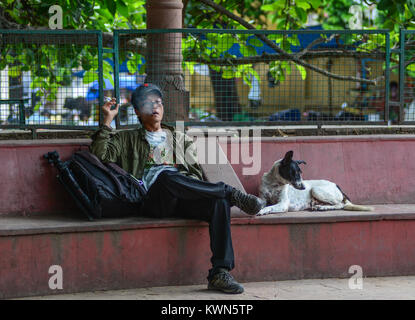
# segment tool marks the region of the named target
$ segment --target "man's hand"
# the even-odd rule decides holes
[[[111,100],[107,102],[102,106],[103,118],[103,124],[109,127],[111,127],[111,124],[113,120],[118,113],[119,109],[119,104],[117,104],[115,109],[112,110],[111,108],[115,103],[116,105],[116,98],[112,98]]]

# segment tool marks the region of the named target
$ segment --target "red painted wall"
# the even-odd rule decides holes
[[[415,136],[369,136],[365,137],[325,137],[293,138],[262,138],[261,150],[254,160],[260,171],[257,175],[242,175],[243,166],[253,166],[250,164],[232,163],[233,168],[247,191],[257,195],[262,174],[270,169],[275,160],[279,159],[289,150],[293,150],[295,159],[305,160],[307,164],[303,169],[305,179],[328,179],[338,184],[355,203],[370,204],[397,203],[414,203],[415,191]],[[86,140],[12,141],[0,142],[0,156],[2,168],[0,172],[0,214],[23,214],[59,212],[70,212],[76,208],[69,196],[56,179],[57,170],[48,164],[42,155],[50,151],[57,150],[64,161],[77,149],[87,149],[90,141]],[[230,156],[230,145],[221,144]]]
[[[0,251],[5,259],[0,259],[0,298],[70,292],[155,286],[207,283],[206,278],[210,263],[209,237],[207,223],[188,223],[189,225],[116,231],[27,235],[0,238]],[[241,282],[311,278],[350,277],[348,270],[351,265],[362,266],[364,277],[373,276],[413,275],[415,268],[415,220],[393,220],[326,223],[260,224],[267,219],[234,219],[232,225],[233,242],[236,260],[236,267],[232,274]],[[60,265],[63,270],[63,290],[51,290],[48,286],[49,277],[48,270],[51,265]],[[246,224],[250,220],[254,225]]]
[[[307,161],[307,165],[303,166],[303,179],[328,179],[338,184],[354,203],[369,204],[402,203],[415,203],[415,136],[411,135],[400,136],[392,135],[379,136],[312,137],[288,138],[262,138],[261,151],[256,157],[254,161],[259,162],[260,171],[258,175],[243,175],[242,171],[244,164],[231,164],[248,193],[257,194],[262,175],[269,170],[275,161],[282,158],[288,150],[294,150],[294,159]],[[230,155],[230,143],[221,145]],[[250,163],[244,167],[251,167]],[[248,143],[246,139],[243,143]]]
[[[0,157],[1,161],[0,180],[0,214],[21,214],[59,212],[71,212],[75,207],[70,197],[56,179],[57,170],[48,163],[42,156],[49,151],[58,150],[62,160],[67,160],[74,151],[87,148],[89,141],[57,141],[51,140],[49,141],[9,141],[0,143]]]
[[[208,228],[206,223],[194,222],[152,226],[99,227],[89,229],[85,222],[80,222],[74,230],[65,232],[59,229],[16,233],[10,230],[0,235],[0,298],[56,293],[166,285],[205,283],[210,257]],[[274,220],[271,216],[232,219],[232,235],[236,260],[235,277],[241,282],[308,278],[349,277],[349,267],[356,264],[363,267],[363,276],[413,275],[415,271],[415,222],[411,205],[407,205],[410,215],[395,214],[388,217],[379,216],[380,212],[388,214],[392,205],[383,207],[363,218],[356,213],[351,220],[310,221],[317,215],[296,215],[297,220]],[[304,171],[304,178],[324,178],[336,181],[356,203],[413,202],[415,193],[414,168],[415,138],[411,136],[369,137],[334,137],[263,139],[260,154],[255,160],[260,162],[260,175],[242,176],[242,165],[233,165],[248,192],[256,193],[262,173],[270,168],[273,162],[289,150],[294,150],[295,158],[307,161]],[[30,143],[26,142],[0,143],[0,157],[3,167],[0,179],[0,213],[70,212],[74,209],[70,198],[56,180],[56,170],[42,158],[45,152],[57,150],[65,161],[78,148],[87,148],[89,141],[39,141]],[[49,267],[56,264],[63,267],[63,291],[51,291],[48,287]],[[42,226],[41,218],[36,224]]]

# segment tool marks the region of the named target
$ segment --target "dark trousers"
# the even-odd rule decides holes
[[[230,201],[231,187],[222,182],[216,183],[212,183],[191,178],[184,175],[178,172],[168,171],[163,171],[149,189],[140,211],[140,214],[147,217],[162,218],[180,218],[202,220],[209,223],[210,245],[212,253],[211,263],[213,268],[209,270],[208,280],[219,268],[226,268],[230,270],[234,268],[234,255],[231,236],[230,219]]]

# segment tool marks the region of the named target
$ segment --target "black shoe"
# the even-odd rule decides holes
[[[233,294],[240,294],[244,292],[244,290],[243,286],[236,281],[230,274],[228,270],[220,268],[218,273],[214,274],[209,281],[208,285],[208,289],[211,290],[218,290],[226,293]]]
[[[266,203],[266,201],[257,197],[253,195],[244,193],[237,189],[233,188],[232,192],[231,193],[231,200],[230,202],[232,206],[236,206],[246,213],[250,215],[254,215],[258,213],[261,209],[265,207]]]

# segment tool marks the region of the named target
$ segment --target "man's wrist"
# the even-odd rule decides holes
[[[104,127],[105,126],[109,128],[112,129],[111,124],[113,119],[104,119],[102,123]]]
[[[109,125],[105,123],[104,122],[101,126],[101,128],[105,129],[109,131],[113,131],[113,128]]]

